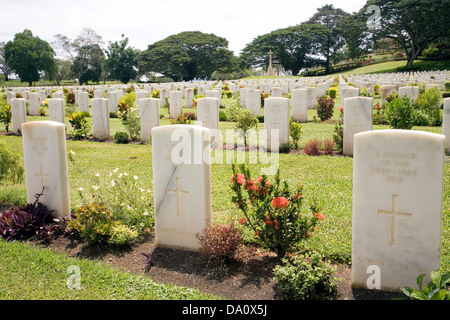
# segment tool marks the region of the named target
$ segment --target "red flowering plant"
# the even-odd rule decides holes
[[[307,213],[302,206],[304,199],[303,191],[304,185],[300,183],[295,190],[290,191],[287,181],[281,182],[280,175],[280,170],[278,170],[273,182],[269,180],[266,175],[259,176],[255,179],[251,177],[250,171],[244,165],[240,165],[239,171],[234,164],[232,166],[233,174],[231,178],[231,189],[235,192],[231,199],[243,213],[244,217],[239,220],[240,223],[253,230],[254,233],[261,245],[276,253],[280,258],[296,246],[303,240],[309,238],[316,227],[319,221],[325,219],[324,215],[320,213],[317,206],[310,206],[310,210]]]
[[[69,104],[74,104],[75,102],[75,96],[74,92],[70,91],[70,93],[69,91],[66,97],[66,103]]]

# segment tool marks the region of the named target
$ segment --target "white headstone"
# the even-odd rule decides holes
[[[354,135],[361,132],[372,130],[373,122],[373,98],[367,97],[355,97],[351,98],[346,98],[345,101],[344,120],[343,149],[343,154],[349,156],[353,155]]]
[[[289,99],[284,97],[278,98],[271,97],[265,99],[264,118],[264,128],[266,145],[267,151],[278,151],[278,146],[284,143],[289,142]],[[278,139],[274,139],[276,135],[278,135]]]
[[[141,134],[141,142],[145,142],[150,139],[151,135],[151,130],[156,127],[160,125],[160,112],[159,99],[155,98],[144,98],[140,100],[140,112]]]
[[[181,91],[173,90],[169,92],[170,110],[170,118],[174,119],[178,117],[182,112],[182,95]]]
[[[307,87],[305,88],[307,91],[307,99],[306,97],[307,107],[309,109],[313,109],[317,102],[317,87]]]
[[[102,98],[101,98],[91,100],[92,106],[92,121],[93,137],[99,139],[110,138],[109,110],[108,105],[108,99]]]
[[[211,158],[209,129],[193,125],[171,125],[152,128],[153,179],[154,187],[155,228],[156,246],[195,250],[200,249],[200,244],[195,234],[199,233],[205,228],[211,225],[212,204],[211,183]]]
[[[81,112],[85,112],[89,113],[89,94],[86,92],[80,92],[78,93],[78,97],[79,103],[78,101],[79,111]]]
[[[222,95],[220,90],[211,89],[206,91],[205,94],[206,97],[211,97],[219,99],[219,105],[220,107]]]
[[[408,130],[376,130],[355,135],[355,149],[353,176],[352,283],[354,288],[393,290],[406,286],[418,289],[416,279],[422,273],[429,275],[432,270],[440,269],[440,257],[442,213],[444,155],[444,137],[438,134]],[[423,283],[429,283],[429,278]]]
[[[30,114],[31,116],[35,116],[39,115],[39,106],[40,108],[39,101],[39,94],[34,92],[30,92],[29,95],[30,110]]]
[[[341,103],[341,107],[343,107],[345,113],[345,99],[347,98],[354,97],[358,97],[359,95],[359,89],[351,86],[349,86],[341,89],[340,93]]]
[[[307,122],[307,101],[306,103],[307,95],[307,90],[305,89],[294,89],[292,90],[291,91],[291,115],[294,121],[305,123]]]
[[[47,206],[50,210],[56,210],[53,214],[56,217],[66,217],[70,215],[70,202],[67,161],[65,125],[58,122],[50,121],[35,121],[22,124],[23,147],[27,196],[27,201],[32,204],[36,199],[34,195],[44,193],[38,200],[43,204]]]
[[[49,115],[49,120],[58,122],[66,124],[65,123],[65,115],[64,100],[59,98],[51,98],[53,99],[48,99]]]
[[[115,91],[108,91],[106,94],[106,98],[108,102],[108,112],[117,112],[118,106],[118,104],[117,95]]]
[[[446,152],[450,152],[450,98],[445,98],[444,101],[443,120],[442,129],[442,133],[445,137],[445,144]]]
[[[219,141],[219,99],[210,97],[200,98],[197,101],[197,124],[210,129],[211,142],[213,143]]]
[[[26,100],[22,98],[12,98],[11,101],[11,116],[12,128],[12,132],[16,133],[20,133],[22,124],[26,122],[27,121],[26,116]]]
[[[391,93],[396,92],[396,87],[393,85],[384,85],[386,86],[381,86],[381,105],[383,105],[387,102],[386,97],[391,94]]]
[[[194,93],[194,89],[192,88],[186,88],[185,91],[185,108],[193,108]]]
[[[251,110],[253,115],[256,116],[261,114],[261,90],[257,89],[247,89],[246,91],[245,108]]]
[[[400,87],[398,91],[399,98],[404,98],[402,97],[407,96],[410,100],[414,100],[418,98],[419,94],[419,87],[409,86],[405,87]]]

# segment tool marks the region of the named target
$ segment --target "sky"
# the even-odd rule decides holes
[[[129,45],[143,51],[150,45],[171,35],[186,31],[199,31],[205,33],[211,33],[228,40],[229,48],[237,57],[243,48],[256,37],[278,29],[296,25],[308,20],[323,5],[330,4],[349,13],[359,11],[368,0],[240,0],[163,0],[139,0],[135,1],[117,0],[67,0],[63,1],[49,0],[0,0],[0,42],[7,42],[13,39],[15,34],[27,29],[31,30],[34,35],[50,43],[55,41],[55,34],[62,34],[73,40],[81,33],[83,28],[90,28],[103,38],[105,49],[109,42],[120,41],[123,33],[129,40]]]

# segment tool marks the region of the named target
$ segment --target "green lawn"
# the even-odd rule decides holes
[[[76,293],[60,287],[67,277],[65,271],[68,265],[74,264],[72,259],[45,251],[41,252],[20,243],[7,243],[0,241],[0,299],[38,299],[48,297],[56,293],[63,298],[90,299],[118,297],[145,299],[151,297],[142,289],[156,286],[154,299],[203,298],[190,290],[181,292],[169,287],[157,286],[144,278],[102,269],[99,265],[86,261],[82,262],[89,271],[85,292]],[[317,200],[322,206],[326,218],[307,245],[313,249],[321,252],[326,256],[342,263],[351,264],[353,159],[349,157],[333,157],[329,156],[311,157],[306,155],[279,154],[279,164],[282,179],[286,179],[292,186],[301,181],[305,186],[304,193],[307,201]],[[152,189],[152,150],[150,144],[120,144],[67,140],[67,152],[73,151],[75,162],[69,162],[69,177],[71,204],[73,210],[83,203],[77,191],[80,187],[87,189],[92,187],[91,181],[97,173],[107,174],[117,168],[130,174],[139,176],[140,181]],[[231,164],[224,161],[212,163],[213,222],[218,223],[232,218],[236,219],[240,218],[240,213],[231,200],[232,192],[228,185],[231,175]],[[450,158],[446,156],[445,171],[443,209],[442,244],[442,268],[450,272]],[[301,149],[310,138],[331,139],[335,128],[334,124],[318,123],[312,122],[316,110],[308,110],[308,123],[302,124],[303,135],[299,145]],[[26,202],[25,182],[16,185],[6,184],[0,185],[0,203],[22,204]],[[0,140],[5,142],[22,157],[22,137],[1,135]],[[112,118],[111,123],[111,133],[124,129],[119,119]],[[220,122],[220,130],[224,133],[235,126],[233,122]],[[416,127],[412,129],[441,133],[441,127]],[[262,164],[248,164],[253,175],[259,174]],[[339,96],[336,101],[334,117],[336,119],[339,112],[340,103]],[[137,286],[130,294],[124,290],[130,283]],[[48,117],[28,117],[28,121],[38,121]],[[387,126],[374,126],[374,130],[387,129]],[[168,124],[168,120],[163,118],[162,125]],[[213,159],[218,151],[212,151]],[[105,287],[104,291],[98,287]],[[158,295],[160,289],[163,293]]]

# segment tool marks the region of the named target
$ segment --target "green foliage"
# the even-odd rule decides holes
[[[97,43],[92,44],[88,44],[81,46],[77,46],[77,55],[72,64],[71,70],[76,76],[78,80],[80,85],[86,84],[90,81],[98,83],[100,81],[103,69],[105,58],[103,51]]]
[[[330,87],[327,94],[328,94],[331,98],[336,99],[337,93],[337,88],[335,87]]]
[[[75,95],[73,91],[71,91],[67,93],[65,97],[66,97],[66,102],[67,104],[71,104],[71,105],[75,104]]]
[[[318,207],[312,204],[310,208],[313,214],[309,214],[303,210],[302,203],[304,199],[303,191],[304,185],[300,183],[294,191],[290,191],[287,181],[281,182],[279,169],[274,178],[274,182],[269,181],[266,175],[259,176],[255,179],[251,178],[250,171],[243,165],[240,166],[240,171],[236,170],[236,166],[232,165],[233,174],[231,180],[231,188],[234,193],[232,200],[242,212],[245,216],[239,222],[246,225],[252,229],[261,244],[281,257],[298,245],[304,240],[312,236],[311,234],[320,220],[324,219],[324,215],[319,213]]]
[[[450,81],[446,81],[444,85],[445,85],[445,89],[446,91],[450,91]]]
[[[91,243],[95,243],[105,241],[107,240],[111,233],[111,229],[114,224],[112,217],[112,212],[107,208],[105,204],[97,202],[92,202],[92,203],[79,207],[69,221],[67,227],[69,231],[75,230],[79,233],[81,237]]]
[[[73,130],[72,129],[71,135],[75,140],[79,140],[87,137],[89,133],[90,129],[90,125],[87,120],[87,116],[90,114],[86,112],[75,112],[67,116],[68,120],[71,125]]]
[[[202,232],[195,235],[200,241],[201,248],[198,250],[202,256],[208,260],[217,259],[221,261],[233,259],[238,249],[243,242],[242,230],[236,227],[235,223],[233,222],[227,224],[213,225],[202,230]]]
[[[108,49],[106,51],[107,58],[106,62],[106,66],[109,72],[112,79],[120,80],[121,82],[126,84],[137,76],[135,68],[137,68],[137,57],[139,53],[139,50],[127,46],[129,40],[122,35],[122,40],[118,42],[109,43]]]
[[[408,287],[404,287],[400,290],[411,300],[450,300],[450,292],[448,286],[450,283],[450,273],[444,274],[439,269],[431,272],[430,276],[431,280],[424,288],[423,285],[423,281],[425,274],[418,275],[417,282],[419,290]]]
[[[138,58],[138,62],[139,70],[144,73],[154,72],[160,73],[177,81],[186,80],[191,80],[195,78],[211,78],[213,72],[227,72],[236,69],[239,61],[228,48],[228,42],[225,38],[219,37],[213,34],[208,34],[197,31],[187,31],[173,35],[149,45],[147,50],[142,51]]]
[[[412,129],[414,122],[414,112],[411,100],[406,96],[402,98],[396,98],[386,104],[387,110],[387,118],[389,122],[391,128],[398,129]]]
[[[236,117],[235,132],[236,130],[240,136],[244,139],[244,144],[246,147],[247,143],[247,136],[250,134],[249,129],[256,127],[258,122],[258,117],[254,116],[251,110],[243,108],[238,108],[235,116]]]
[[[9,181],[13,183],[19,183],[23,181],[24,175],[24,168],[21,160],[18,154],[9,148],[7,144],[0,140],[0,181],[5,181],[5,180]]]
[[[332,118],[334,111],[335,100],[330,97],[324,96],[317,99],[317,114],[321,121],[325,121]]]
[[[299,123],[293,120],[293,118],[290,118],[289,124],[290,126],[289,135],[293,142],[293,149],[298,149],[300,138],[301,140],[302,134],[302,125]]]
[[[114,139],[115,143],[121,144],[125,144],[129,143],[129,136],[127,132],[121,131],[117,131],[114,135]]]
[[[119,222],[115,222],[111,228],[110,233],[110,237],[109,241],[114,244],[117,245],[123,245],[127,244],[137,238],[139,234],[138,233],[137,231],[130,228],[124,225],[123,223]]]
[[[140,122],[140,116],[138,111],[135,106],[136,100],[136,95],[133,90],[132,90],[122,97],[118,105],[118,114],[122,119],[122,124],[124,125],[130,136],[131,140],[138,140],[140,136],[141,127]]]
[[[23,32],[15,34],[14,40],[7,42],[4,48],[4,57],[7,63],[20,77],[21,81],[29,83],[29,86],[32,86],[32,82],[40,80],[40,72],[44,72],[52,78],[55,74],[57,69],[54,56],[55,54],[52,48],[46,41],[42,40],[38,37],[34,36],[30,30],[25,29]]]
[[[343,151],[343,133],[344,113],[344,108],[340,107],[340,116],[338,120],[338,122],[335,126],[335,129],[332,137],[336,147],[339,152],[342,153]]]
[[[338,279],[333,276],[335,269],[328,263],[323,261],[319,254],[315,253],[294,255],[282,259],[283,264],[275,267],[273,271],[274,279],[278,284],[285,299],[294,300],[298,300],[313,299],[322,296],[327,296],[335,293],[337,288],[336,282]]]
[[[426,119],[428,123],[427,125],[436,126],[442,126],[442,119],[440,110],[441,98],[441,91],[437,88],[431,88],[418,95],[420,96],[415,100],[414,99],[413,107]]]
[[[5,104],[1,105],[0,103],[0,122],[4,124],[6,132],[10,131],[9,130],[9,126],[11,122],[12,118],[11,106],[9,104]]]

